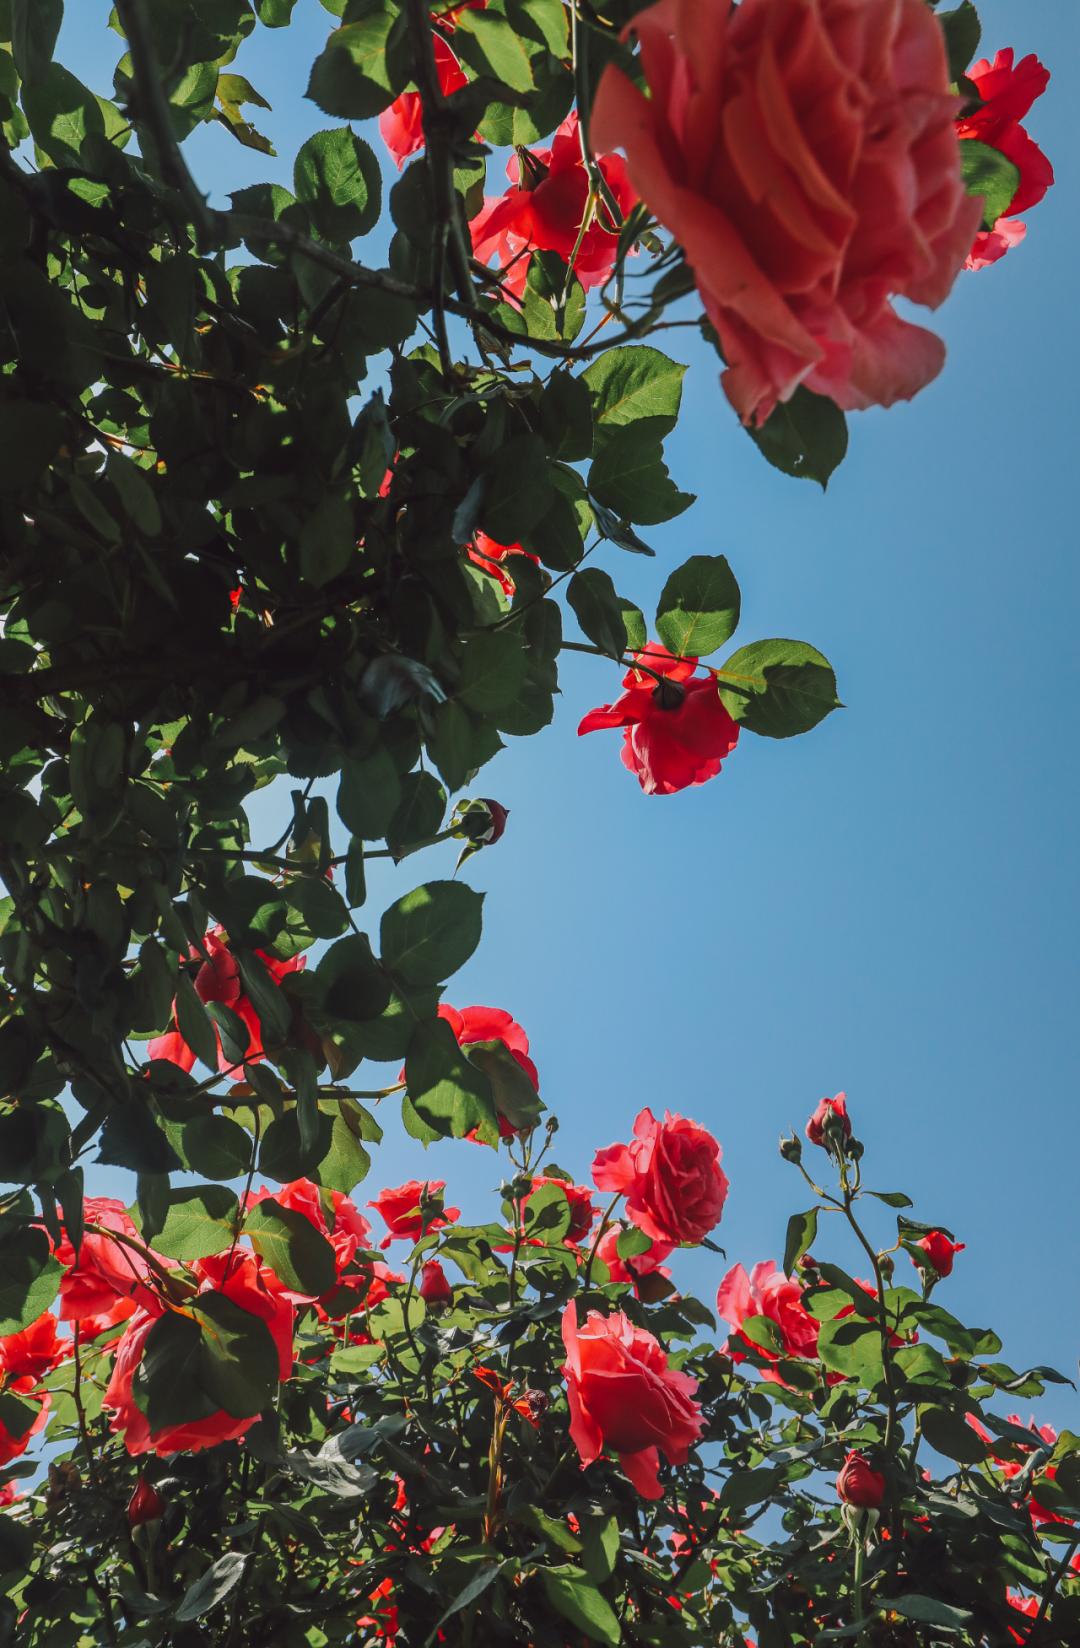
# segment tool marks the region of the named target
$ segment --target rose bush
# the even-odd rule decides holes
[[[910,1217],[902,1193],[869,1191],[843,1095],[819,1105],[806,1136],[825,1145],[777,1264],[727,1259],[714,1241],[730,1189],[714,1132],[677,1114],[625,1111],[626,1140],[566,1166],[524,1028],[505,1009],[447,1004],[483,935],[482,858],[515,822],[472,785],[503,744],[549,726],[567,649],[625,674],[622,695],[581,724],[623,731],[623,759],[647,794],[669,798],[716,775],[743,733],[778,740],[809,732],[840,703],[832,665],[806,641],[731,640],[742,618],[739,581],[720,552],[664,568],[648,618],[607,571],[693,503],[666,468],[686,370],[653,341],[661,326],[692,325],[726,356],[728,390],[760,453],[782,472],[826,482],[847,449],[842,409],[912,393],[941,363],[936,341],[896,317],[891,299],[940,300],[981,221],[996,235],[1049,179],[1021,132],[1037,77],[1027,60],[975,64],[971,6],[941,12],[916,0],[762,0],[607,10],[520,0],[450,8],[326,1],[327,38],[306,79],[308,135],[266,182],[196,176],[191,135],[244,146],[254,176],[282,139],[267,100],[240,70],[253,33],[291,69],[292,0],[118,0],[108,22],[116,72],[91,88],[61,62],[84,20],[57,0],[0,3],[0,880],[0,1637],[34,1648],[326,1648],[333,1646],[776,1648],[852,1640],[893,1648],[1071,1647],[1080,1632],[1077,1436],[1027,1411],[1061,1375],[1009,1365],[997,1336],[946,1309],[956,1236]],[[392,1152],[438,1144],[440,1179]],[[501,1179],[494,1207],[477,1207],[476,1167]],[[448,852],[447,870],[411,877],[414,854]],[[725,437],[757,464],[734,416]]]

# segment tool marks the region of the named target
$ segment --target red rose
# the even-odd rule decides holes
[[[631,1144],[617,1144],[597,1153],[591,1170],[598,1189],[626,1194],[628,1215],[635,1225],[656,1241],[699,1243],[720,1221],[729,1183],[720,1166],[721,1147],[709,1132],[691,1121],[666,1111],[663,1124],[656,1121],[648,1107],[637,1116]]]
[[[501,197],[486,197],[482,210],[469,224],[475,257],[484,263],[495,255],[506,289],[519,298],[525,286],[529,253],[534,250],[553,251],[569,264],[572,257],[574,273],[586,289],[605,283],[614,266],[620,230],[604,201],[596,203],[591,221],[578,243],[589,194],[589,180],[582,156],[577,113],[572,111],[557,130],[550,149],[525,151],[524,174],[521,160],[515,155],[506,167],[513,186]],[[629,183],[625,162],[617,155],[597,154],[597,165],[625,218],[638,198]]]
[[[0,1340],[0,1371],[6,1383],[26,1378],[36,1383],[73,1353],[72,1340],[60,1339],[57,1334],[57,1318],[47,1311],[27,1327]]]
[[[885,1477],[873,1469],[862,1452],[852,1451],[847,1455],[836,1480],[836,1490],[839,1497],[844,1503],[861,1508],[877,1509],[882,1504],[885,1490]]]
[[[356,1253],[369,1251],[373,1244],[371,1226],[352,1200],[342,1192],[323,1189],[310,1180],[302,1178],[272,1190],[262,1188],[249,1198],[248,1205],[253,1206],[270,1197],[281,1206],[303,1215],[330,1244],[334,1251],[338,1285],[351,1282],[355,1272],[354,1260]],[[292,1291],[282,1285],[281,1292],[296,1304],[310,1303],[313,1296]],[[327,1222],[326,1203],[331,1211],[332,1223]]]
[[[649,672],[632,667],[623,680],[624,693],[612,704],[589,711],[578,727],[579,736],[598,729],[625,728],[622,759],[647,794],[669,794],[704,782],[720,773],[723,759],[736,747],[740,729],[721,702],[713,675],[695,677],[696,658],[677,659],[654,643],[634,656]]]
[[[4,1466],[24,1454],[32,1438],[42,1430],[47,1420],[50,1403],[48,1393],[34,1391],[34,1378],[11,1379],[6,1386],[6,1390],[19,1397],[21,1401],[37,1407],[37,1412],[23,1431],[11,1431],[4,1421],[0,1419],[0,1466]]]
[[[1013,48],[999,50],[992,64],[986,58],[972,65],[966,77],[974,83],[982,100],[981,105],[955,122],[960,140],[975,140],[994,148],[1015,164],[1020,174],[1017,189],[1007,208],[989,230],[981,230],[976,236],[965,266],[976,270],[996,261],[1025,236],[1026,226],[1010,216],[1025,210],[1041,201],[1055,180],[1052,165],[1020,123],[1049,84],[1049,72],[1033,54],[1014,66]]]
[[[453,1299],[453,1290],[439,1261],[432,1259],[423,1264],[420,1284],[418,1289],[420,1296],[429,1307],[451,1306]]]
[[[541,1175],[533,1178],[532,1186],[524,1201],[525,1206],[533,1195],[544,1187],[555,1185],[565,1193],[570,1209],[570,1223],[563,1240],[567,1245],[579,1245],[588,1237],[596,1216],[589,1188],[577,1185],[562,1179]]]
[[[925,1256],[922,1260],[911,1254],[913,1262],[920,1269],[930,1269],[940,1278],[946,1277],[952,1272],[955,1255],[964,1250],[966,1243],[955,1244],[941,1231],[935,1230],[924,1236],[913,1245]]]
[[[539,1078],[535,1065],[529,1056],[529,1039],[522,1027],[504,1010],[476,1005],[458,1010],[442,1002],[438,1008],[438,1016],[449,1023],[460,1046],[464,1048],[479,1042],[496,1041],[503,1043],[529,1078],[534,1088],[539,1091]]]
[[[56,1250],[56,1258],[68,1268],[59,1285],[59,1317],[67,1322],[102,1317],[95,1331],[121,1318],[125,1312],[118,1309],[118,1300],[132,1300],[135,1305],[152,1310],[160,1309],[158,1290],[153,1280],[153,1261],[167,1268],[167,1260],[144,1249],[136,1227],[119,1199],[91,1197],[84,1202],[85,1225],[102,1228],[84,1230],[76,1263],[75,1248],[65,1232]]]
[[[456,1221],[460,1213],[458,1208],[446,1208],[443,1204],[444,1181],[419,1181],[413,1180],[395,1188],[384,1189],[378,1198],[366,1204],[377,1210],[387,1224],[388,1234],[379,1245],[385,1249],[395,1240],[404,1239],[415,1243],[424,1235]]]
[[[717,1312],[741,1338],[744,1324],[748,1319],[766,1317],[778,1327],[783,1343],[783,1356],[806,1359],[816,1358],[819,1324],[803,1306],[801,1285],[778,1268],[774,1261],[763,1261],[755,1265],[749,1276],[742,1265],[733,1266],[722,1279],[717,1296]],[[777,1354],[754,1345],[757,1353],[775,1362]],[[765,1377],[776,1377],[771,1369],[765,1371]]]
[[[634,1326],[622,1312],[606,1317],[591,1311],[583,1327],[578,1327],[575,1302],[569,1301],[562,1316],[562,1336],[568,1359],[562,1372],[567,1382],[571,1435],[584,1467],[593,1463],[607,1446],[617,1453],[624,1472],[643,1498],[658,1499],[663,1495],[658,1478],[659,1451],[674,1465],[685,1463],[691,1445],[698,1440],[704,1422],[701,1408],[693,1399],[698,1383],[690,1376],[670,1368],[663,1348],[652,1335]]]
[[[161,1314],[160,1308],[154,1311],[139,1309],[131,1319],[117,1351],[102,1405],[112,1414],[111,1429],[121,1434],[128,1453],[136,1456],[151,1450],[160,1456],[181,1452],[192,1452],[243,1436],[256,1422],[256,1417],[236,1418],[223,1411],[153,1432],[133,1393],[133,1378],[143,1356],[147,1338]],[[278,1351],[279,1379],[286,1380],[292,1371],[295,1310],[272,1275],[250,1252],[240,1250],[200,1259],[191,1267],[201,1292],[216,1291],[266,1323]]]
[[[380,135],[393,156],[399,171],[407,159],[424,148],[421,98],[416,91],[404,91],[379,116]],[[447,96],[467,84],[467,78],[451,48],[439,32],[433,31],[434,57],[442,94]]]
[[[669,1280],[672,1272],[663,1262],[674,1249],[674,1243],[654,1240],[645,1252],[621,1258],[618,1253],[618,1240],[628,1227],[616,1221],[606,1229],[597,1246],[596,1257],[607,1267],[611,1284],[633,1284],[636,1294],[640,1295],[640,1285],[643,1278],[655,1274]]]
[[[852,1130],[846,1107],[846,1094],[840,1093],[833,1098],[822,1098],[806,1126],[805,1133],[808,1140],[815,1145],[826,1147],[826,1127],[834,1117],[832,1131],[838,1126],[844,1139],[850,1138]]]
[[[242,1020],[249,1033],[249,1044],[243,1058],[249,1063],[264,1058],[261,1026],[253,1004],[243,991],[238,963],[230,951],[224,936],[225,929],[219,924],[205,935],[204,944],[208,959],[193,947],[188,960],[202,962],[193,975],[195,992],[204,1003],[216,1002],[228,1007]],[[148,1045],[148,1058],[167,1060],[190,1072],[196,1061],[195,1054],[181,1036],[174,1017],[173,1028],[162,1036],[152,1039]],[[288,974],[304,968],[305,958],[298,955],[284,962],[261,950],[257,952],[275,984]],[[221,1045],[220,1033],[216,1031],[218,1046],[218,1064],[221,1071],[232,1074],[234,1080],[244,1081],[243,1069],[233,1069],[233,1061],[227,1058]]]
[[[136,1487],[128,1502],[126,1511],[129,1527],[133,1529],[160,1519],[164,1513],[165,1503],[161,1495],[141,1472]]]
[[[909,398],[937,374],[945,356],[940,338],[899,318],[889,300],[898,295],[935,308],[947,296],[978,227],[980,206],[963,189],[953,122],[960,105],[950,88],[942,30],[923,0],[746,0],[734,7],[703,0],[664,0],[633,18],[649,97],[637,89],[620,69],[609,64],[601,79],[589,127],[594,145],[625,148],[631,180],[649,207],[683,245],[727,364],[724,390],[745,421],[759,424],[801,384],[850,410]]]
[[[513,596],[516,587],[512,576],[504,564],[509,557],[522,556],[539,565],[539,556],[527,551],[519,544],[502,545],[482,531],[477,531],[472,544],[467,549],[468,559],[495,579],[506,595]]]

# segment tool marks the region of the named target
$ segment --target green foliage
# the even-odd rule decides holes
[[[966,190],[970,194],[984,197],[983,226],[990,229],[1000,216],[1007,213],[1020,185],[1020,173],[1017,165],[999,150],[973,139],[967,139],[960,144],[961,170]]]
[[[848,435],[845,414],[830,400],[799,386],[789,400],[777,406],[761,427],[747,426],[747,431],[769,463],[786,474],[815,481],[825,490],[831,476],[847,454]]]

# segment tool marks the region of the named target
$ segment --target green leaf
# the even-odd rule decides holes
[[[599,356],[580,377],[593,395],[595,420],[600,429],[606,430],[648,419],[654,440],[660,439],[675,427],[681,402],[682,380],[687,368],[648,345],[628,345],[616,348]]]
[[[649,1251],[652,1246],[652,1239],[634,1226],[628,1226],[618,1236],[616,1244],[617,1255],[621,1259],[625,1259],[638,1256]]]
[[[920,1430],[931,1447],[945,1456],[962,1463],[975,1464],[982,1462],[987,1454],[986,1444],[960,1412],[952,1409],[928,1407],[922,1410],[919,1417]]]
[[[49,1309],[57,1295],[60,1281],[64,1273],[63,1266],[52,1256],[49,1239],[43,1229],[23,1228],[3,1232],[0,1236],[0,1335],[5,1336],[19,1332]]]
[[[483,632],[471,638],[466,645],[460,678],[455,697],[468,708],[482,715],[491,714],[514,702],[521,690],[527,669],[527,659],[518,634],[509,629]]]
[[[639,650],[646,644],[647,636],[643,615],[638,608],[618,595],[609,574],[597,568],[585,568],[572,578],[567,589],[567,598],[584,634],[600,648],[614,658],[621,659],[625,653]]]
[[[423,986],[441,983],[470,959],[481,937],[483,896],[460,882],[434,881],[417,888],[394,903],[383,915],[380,931],[380,944],[383,963],[408,985]]]
[[[793,1214],[788,1221],[783,1264],[783,1270],[788,1276],[792,1275],[799,1261],[806,1253],[816,1238],[818,1211],[816,1207],[801,1213]]]
[[[880,1334],[877,1325],[861,1320],[857,1315],[822,1323],[818,1338],[818,1355],[827,1368],[858,1380],[864,1388],[872,1389],[884,1380]]]
[[[336,804],[339,817],[353,835],[365,840],[377,840],[384,837],[401,799],[401,781],[395,764],[388,750],[382,745],[361,759],[346,760],[342,766]]]
[[[239,1552],[227,1552],[214,1561],[198,1580],[189,1586],[175,1610],[174,1619],[185,1622],[200,1618],[224,1601],[241,1581],[245,1568],[251,1557]]]
[[[815,481],[825,490],[832,474],[845,457],[849,443],[845,414],[832,400],[799,386],[789,400],[778,405],[761,427],[747,426],[747,432],[770,464],[785,474]]]
[[[600,503],[633,523],[648,525],[664,522],[685,511],[694,501],[695,495],[681,492],[671,479],[663,457],[663,450],[651,420],[645,419],[639,423],[617,429],[604,444],[589,471],[588,490]]]
[[[124,1167],[141,1174],[170,1173],[182,1165],[178,1156],[145,1101],[137,1099],[113,1110],[106,1119],[99,1136],[99,1151],[96,1159],[100,1164]]]
[[[190,975],[185,969],[181,969],[177,979],[175,1007],[178,1028],[181,1036],[202,1063],[212,1070],[217,1069],[218,1057],[218,1045],[215,1027],[206,1007],[197,994]]]
[[[23,82],[34,82],[46,73],[51,63],[64,12],[63,0],[11,0],[11,46],[16,68]]]
[[[468,1059],[482,1070],[490,1085],[496,1112],[516,1130],[523,1130],[536,1124],[544,1108],[530,1079],[505,1044],[497,1041],[471,1043],[465,1051]]]
[[[767,1352],[778,1355],[784,1351],[784,1341],[783,1336],[776,1322],[762,1314],[745,1317],[738,1330],[750,1343]]]
[[[211,1184],[179,1189],[170,1193],[164,1221],[153,1238],[155,1248],[166,1256],[185,1263],[227,1250],[234,1240],[239,1207],[236,1193],[225,1185]]]
[[[822,654],[806,643],[783,639],[759,641],[740,649],[724,661],[718,683],[721,699],[734,719],[753,732],[778,739],[808,732],[839,705],[834,671]]]
[[[582,1541],[572,1532],[563,1519],[551,1516],[534,1504],[525,1502],[515,1513],[515,1520],[537,1532],[550,1543],[568,1554],[575,1555],[582,1551]]]
[[[304,522],[299,539],[301,576],[319,590],[347,570],[351,562],[358,559],[357,540],[351,503],[341,495],[330,493],[324,497]]]
[[[371,147],[344,127],[315,134],[303,144],[297,155],[294,170],[294,186],[298,200],[307,206],[318,233],[335,244],[343,244],[369,232],[379,220],[381,204],[381,175],[377,159]]]
[[[540,400],[540,415],[541,431],[552,456],[567,462],[584,461],[591,456],[593,441],[593,420],[592,397],[585,379],[564,370],[556,370],[550,375]]]
[[[202,1333],[199,1363],[199,1383],[210,1402],[235,1418],[253,1417],[271,1405],[279,1383],[279,1354],[265,1320],[242,1308],[221,1292],[209,1291],[201,1293],[189,1305]]]
[[[254,951],[235,949],[244,990],[255,1009],[265,1043],[274,1043],[285,1039],[289,1032],[291,1021],[291,1010],[288,1002],[262,960]]]
[[[387,844],[396,855],[403,856],[403,851],[427,840],[440,830],[445,813],[447,798],[445,788],[433,774],[421,771],[407,775],[401,782],[401,799],[387,828],[386,835]]]
[[[387,43],[395,21],[395,13],[389,9],[375,8],[357,21],[348,23],[331,33],[325,48],[312,67],[306,95],[326,113],[334,117],[350,120],[369,119],[384,110],[404,88],[405,80],[394,72],[395,60],[387,51]]]
[[[619,1528],[617,1519],[613,1514],[605,1517],[588,1519],[583,1526],[583,1546],[582,1563],[589,1576],[598,1584],[609,1579],[614,1570],[615,1561],[619,1548]]]
[[[971,1622],[972,1616],[970,1612],[921,1594],[904,1594],[898,1597],[890,1597],[887,1601],[887,1608],[903,1617],[920,1623],[955,1630],[965,1629]]]
[[[958,82],[965,74],[974,57],[979,45],[982,31],[978,12],[970,0],[964,0],[954,10],[938,13],[937,17],[945,36],[948,59],[950,80]]]
[[[246,1172],[251,1162],[252,1138],[238,1123],[223,1116],[199,1116],[182,1125],[179,1148],[185,1164],[191,1171],[211,1179],[235,1177]]]
[[[1020,173],[1016,164],[995,148],[973,139],[965,139],[960,142],[961,175],[968,195],[982,196],[984,201],[983,226],[990,229],[999,217],[1007,213],[1020,186]]]
[[[365,933],[345,936],[330,948],[319,963],[315,976],[322,990],[324,1007],[334,1018],[361,1022],[377,1018],[387,1007],[391,998],[391,986],[383,970],[372,952],[370,942]]]
[[[35,78],[24,83],[22,90],[23,108],[35,142],[56,166],[77,165],[81,162],[83,145],[89,135],[104,136],[105,126],[102,110],[94,94],[73,75],[55,61]]]
[[[554,1610],[593,1641],[617,1648],[623,1637],[617,1616],[585,1570],[568,1566],[542,1569],[542,1578],[548,1602]]]
[[[59,409],[22,399],[0,401],[0,492],[21,492],[38,480],[41,472],[54,458],[64,438],[64,419]]]
[[[445,1621],[472,1604],[489,1589],[501,1571],[502,1563],[493,1562],[482,1565],[472,1577],[457,1594],[449,1606],[438,1619],[426,1641],[425,1648],[429,1648],[438,1640],[441,1628]]]
[[[468,10],[458,13],[455,31],[455,53],[469,66],[481,74],[489,74],[504,85],[516,91],[527,92],[533,90],[534,80],[530,57],[522,38],[507,19],[492,12]]]
[[[711,653],[728,640],[740,621],[740,589],[725,556],[693,556],[670,575],[660,597],[656,621],[659,638],[672,654],[684,657],[700,657]]]
[[[469,1060],[460,1048],[449,1025],[444,1020],[436,1019],[420,1024],[413,1034],[406,1057],[405,1072],[408,1099],[417,1117],[434,1136],[462,1138],[475,1130],[485,1143],[498,1143],[498,1129],[490,1084],[480,1068]]]
[[[255,0],[257,15],[264,26],[271,28],[285,27],[290,23],[296,0]]]
[[[336,1281],[336,1265],[334,1251],[329,1242],[303,1214],[281,1205],[274,1198],[266,1198],[257,1203],[246,1215],[244,1229],[255,1250],[284,1286],[297,1293],[315,1298],[329,1291]]]

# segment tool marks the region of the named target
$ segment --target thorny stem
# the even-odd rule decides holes
[[[583,1291],[587,1292],[591,1282],[592,1267],[602,1238],[611,1223],[611,1217],[623,1193],[621,1191],[616,1193],[608,1206],[604,1211],[594,1239],[590,1248],[583,1274]]]

